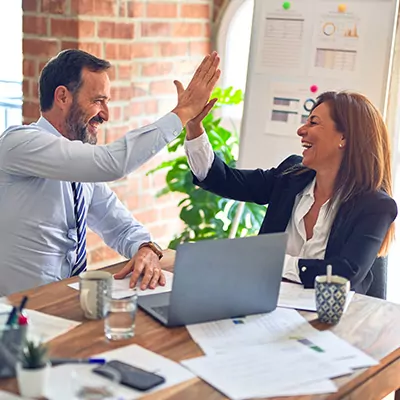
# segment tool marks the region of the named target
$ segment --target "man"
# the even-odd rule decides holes
[[[135,285],[142,274],[141,289],[166,284],[159,262],[162,253],[155,243],[151,242],[149,232],[135,220],[104,182],[121,178],[140,166],[176,137],[187,123],[205,109],[209,110],[216,100],[208,101],[220,73],[218,68],[219,58],[216,53],[206,56],[185,90],[179,81],[174,81],[178,95],[177,105],[172,111],[151,125],[129,132],[122,138],[110,144],[96,146],[98,127],[109,118],[110,83],[107,73],[111,63],[79,50],[65,50],[48,62],[41,73],[39,81],[39,93],[41,116],[37,123],[26,126],[11,127],[0,136],[0,239],[0,295],[5,295],[79,274],[86,269],[86,225],[98,233],[108,245],[131,260],[115,277],[122,278],[132,271],[131,286]]]

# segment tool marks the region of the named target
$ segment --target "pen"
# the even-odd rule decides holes
[[[17,307],[14,306],[11,311],[7,320],[6,323],[7,326],[13,325],[17,312]]]
[[[22,299],[18,309],[19,313],[21,313],[27,302],[28,298],[27,296],[24,296]]]
[[[50,361],[53,366],[58,365],[70,363],[87,364],[105,364],[107,360],[100,358],[86,358],[88,359],[79,358],[73,359],[75,358],[52,358]]]

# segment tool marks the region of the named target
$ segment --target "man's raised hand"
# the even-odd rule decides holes
[[[204,110],[208,103],[212,92],[220,76],[221,72],[218,68],[220,60],[218,53],[214,52],[205,57],[197,69],[186,89],[183,87],[182,83],[178,81],[174,81],[178,95],[178,105],[171,111],[176,113],[181,120],[183,126],[185,126],[188,121],[196,117]]]

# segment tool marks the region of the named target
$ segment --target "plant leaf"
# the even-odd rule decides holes
[[[169,244],[170,248],[176,249],[178,245],[185,242],[223,238],[228,237],[230,228],[237,212],[240,203],[220,197],[197,187],[193,183],[193,178],[185,156],[183,156],[183,148],[186,132],[185,128],[180,136],[167,146],[168,152],[174,155],[173,159],[163,162],[158,166],[147,173],[149,175],[161,170],[166,171],[166,186],[157,193],[158,197],[171,192],[177,192],[185,194],[184,198],[180,200],[177,206],[181,209],[180,218],[184,223],[184,227],[181,233],[173,238]],[[237,156],[239,147],[239,138],[236,130],[229,130],[222,126],[222,118],[214,113],[220,107],[240,104],[243,100],[243,92],[232,87],[222,88],[216,87],[210,98],[218,97],[218,102],[208,115],[203,119],[203,125],[215,153],[230,167],[236,167]],[[265,214],[266,207],[250,203],[246,203],[239,221],[236,235],[240,236],[257,234]]]

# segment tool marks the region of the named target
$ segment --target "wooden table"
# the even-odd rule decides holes
[[[18,304],[23,295],[29,295],[29,308],[53,315],[78,321],[84,321],[84,323],[71,331],[51,341],[50,352],[52,356],[65,357],[87,357],[133,343],[137,344],[171,359],[177,361],[202,355],[202,351],[191,339],[185,328],[166,328],[140,310],[137,315],[135,337],[130,340],[111,343],[104,338],[103,329],[103,321],[90,321],[84,320],[79,304],[77,291],[66,285],[73,282],[76,278],[66,280],[12,295],[8,298],[14,304]],[[334,333],[381,361],[379,365],[368,369],[358,370],[354,374],[334,380],[340,390],[336,393],[327,395],[286,397],[278,400],[290,399],[307,400],[336,399],[379,400],[400,387],[400,305],[356,294],[348,310],[338,325],[332,329]],[[224,398],[221,394],[204,382],[197,378],[150,395],[145,399],[183,399],[198,400],[210,399],[215,400]],[[0,389],[17,393],[16,379],[0,379]],[[316,313],[303,312],[303,315],[318,329],[328,329],[316,321]],[[105,269],[111,272],[119,271],[123,262]],[[400,400],[400,394],[398,390],[395,400]],[[282,377],[283,380],[291,377]]]

